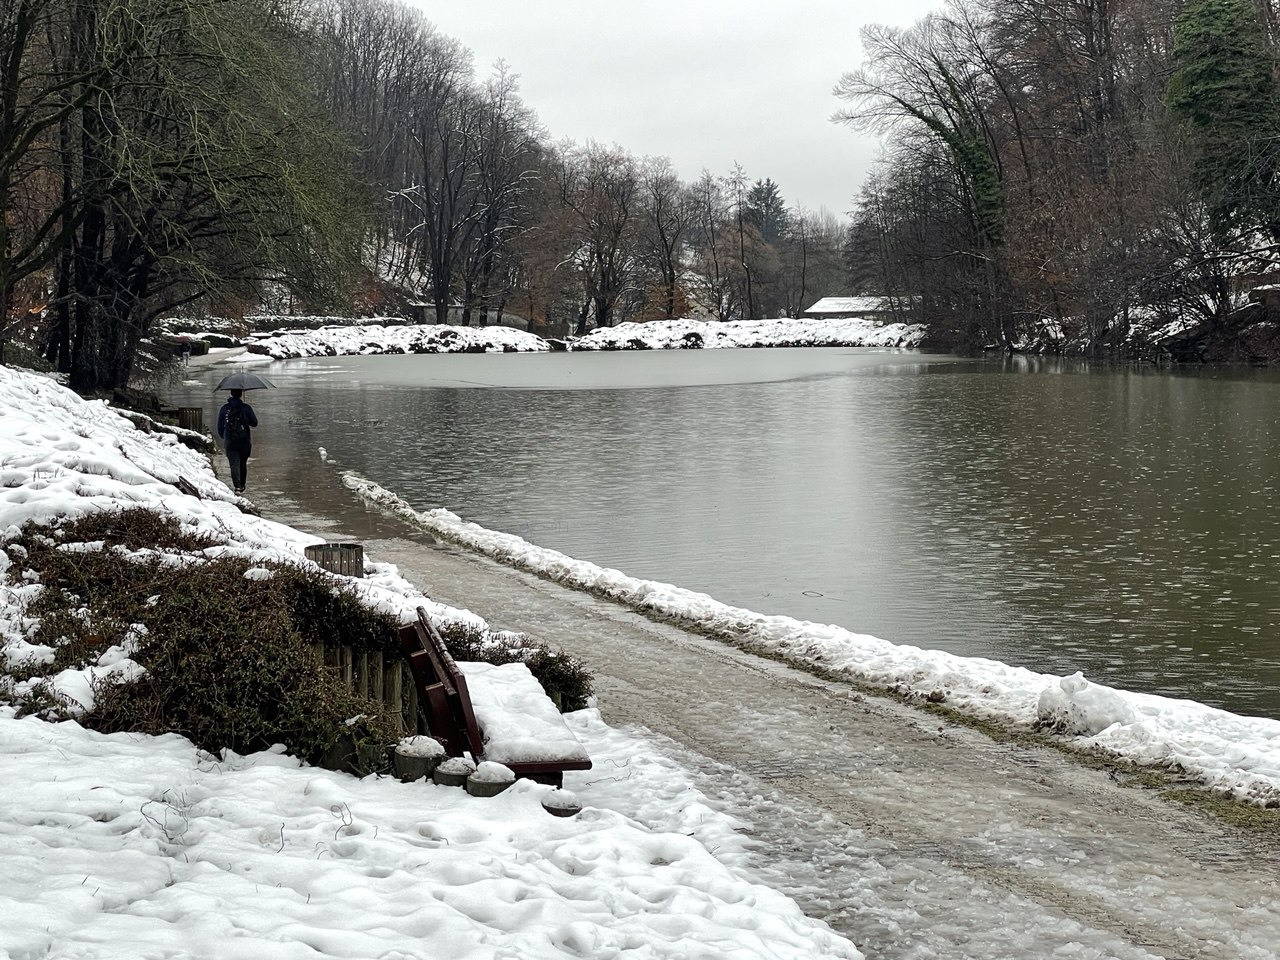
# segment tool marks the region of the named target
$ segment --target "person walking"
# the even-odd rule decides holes
[[[217,423],[218,436],[222,439],[229,464],[233,488],[237,494],[244,494],[247,480],[247,466],[251,450],[251,428],[258,426],[258,420],[252,407],[242,400],[243,389],[231,389],[229,398],[219,411]]]

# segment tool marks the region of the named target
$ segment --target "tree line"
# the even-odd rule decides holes
[[[435,320],[487,324],[513,312],[543,331],[567,334],[619,322],[702,314],[722,320],[796,314],[817,296],[848,291],[848,228],[831,214],[789,207],[771,178],[751,178],[739,167],[684,183],[666,157],[637,157],[622,146],[552,141],[503,63],[478,76],[469,51],[399,0],[0,0],[0,361],[7,341],[32,342],[81,392],[126,387],[157,319],[188,309],[228,317],[276,305],[309,312],[395,312],[421,305]]]
[[[1225,327],[1248,287],[1275,275],[1280,239],[1280,27],[1274,0],[957,0],[909,28],[869,27],[863,33],[864,65],[839,81],[840,121],[886,134],[887,158],[862,186],[853,212],[850,257],[858,288],[902,298],[953,345],[1006,345],[1051,326],[1086,340],[1099,352],[1123,351],[1136,325],[1183,319]]]
[[[400,290],[419,290],[438,323],[459,312],[461,323],[487,324],[513,312],[536,327],[580,334],[590,325],[607,327],[623,320],[679,317],[695,309],[721,319],[795,314],[820,290],[836,293],[846,288],[845,227],[834,215],[789,207],[771,178],[750,180],[741,168],[684,183],[666,157],[637,156],[622,146],[552,140],[519,92],[518,79],[501,61],[487,75],[477,76],[469,51],[398,0],[320,0],[309,7],[309,22],[326,64],[317,79],[325,108],[356,145],[360,180],[374,185],[369,239],[381,276],[392,277]],[[370,290],[360,306],[381,310],[389,290]]]
[[[264,282],[287,284],[320,300],[341,289],[359,248],[358,185],[351,177],[352,149],[318,107],[306,69],[308,39],[297,7],[286,0],[0,0],[0,191],[4,212],[0,241],[0,345],[27,319],[41,324],[41,349],[78,391],[127,386],[141,342],[157,317],[201,298],[217,304],[248,296]]]

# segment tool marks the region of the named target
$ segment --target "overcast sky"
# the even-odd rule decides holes
[[[860,28],[869,22],[907,26],[943,3],[939,0],[556,0],[410,0],[443,32],[471,48],[481,75],[500,57],[520,76],[523,98],[535,110],[553,138],[619,144],[635,154],[669,156],[684,179],[693,180],[705,168],[720,176],[740,162],[750,180],[772,177],[788,203],[844,214],[879,151],[878,140],[829,121],[841,103],[830,93],[842,74],[858,66],[861,55]]]

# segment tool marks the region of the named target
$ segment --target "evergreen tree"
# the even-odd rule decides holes
[[[785,201],[782,196],[778,184],[770,178],[755,181],[749,191],[746,200],[746,212],[748,221],[758,230],[762,238],[769,244],[777,244],[786,232],[788,217]]]
[[[1280,106],[1271,53],[1252,0],[1190,0],[1174,22],[1174,70],[1166,93],[1170,110],[1190,125],[1198,152],[1196,167],[1197,183],[1208,206],[1214,230],[1221,235],[1261,227],[1280,240],[1280,160],[1275,143],[1280,121]]]

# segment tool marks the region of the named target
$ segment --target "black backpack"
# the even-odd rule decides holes
[[[228,408],[225,424],[225,440],[227,445],[242,446],[250,442],[250,427],[244,415],[243,406],[237,404]]]

